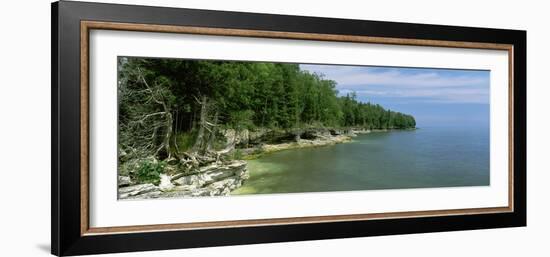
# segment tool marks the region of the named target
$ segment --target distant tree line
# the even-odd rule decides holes
[[[167,155],[178,150],[178,140],[187,140],[187,147],[197,150],[211,148],[217,131],[222,128],[247,129],[261,128],[286,129],[316,126],[333,127],[358,127],[368,129],[403,129],[416,127],[414,117],[385,109],[379,105],[358,101],[355,93],[339,97],[335,81],[324,78],[322,74],[311,73],[300,69],[299,65],[278,63],[197,60],[118,57],[119,133],[121,147],[149,154],[162,154]],[[179,134],[193,135],[186,139]]]

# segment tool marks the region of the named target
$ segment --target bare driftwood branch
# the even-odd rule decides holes
[[[151,84],[147,79],[143,70],[139,66],[130,74],[130,78],[119,84],[119,90],[121,101],[131,103],[127,105],[126,114],[126,119],[120,121],[120,146],[124,151],[137,157],[158,156],[162,152],[164,157],[171,158],[177,155],[172,153],[171,142],[173,135],[173,117],[167,95],[169,92],[165,81],[158,82],[154,80]]]

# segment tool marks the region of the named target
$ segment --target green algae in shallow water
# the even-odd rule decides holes
[[[251,175],[251,178],[245,181],[243,185],[239,188],[233,191],[231,194],[236,195],[247,194],[270,193],[277,188],[281,180],[281,173],[284,177],[284,172],[288,170],[284,163],[278,163],[264,162],[260,160],[248,160],[248,169]]]
[[[397,131],[365,134],[354,138],[354,142],[324,147],[295,149],[272,153],[247,161],[250,177],[242,186],[231,194],[236,195],[276,193],[317,192],[386,189],[424,188],[468,186],[489,186],[489,132],[488,128],[425,128],[421,130]]]

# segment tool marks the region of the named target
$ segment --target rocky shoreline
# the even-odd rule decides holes
[[[284,150],[293,149],[315,147],[325,146],[349,142],[358,134],[370,133],[371,130],[336,129],[324,128],[306,128],[286,131],[250,132],[246,130],[239,132],[232,130],[227,130],[224,135],[227,140],[227,144],[232,144],[237,146],[237,150],[241,152],[245,159],[253,159],[265,154]]]
[[[264,154],[276,152],[285,150],[316,147],[327,146],[343,143],[350,142],[355,135],[331,135],[319,137],[315,139],[298,139],[297,141],[293,142],[274,144],[265,144],[260,146],[259,150],[255,150],[258,154],[254,154],[244,157],[247,159],[253,159]]]
[[[227,196],[235,189],[240,187],[249,178],[246,160],[230,160],[226,161],[218,160],[205,166],[199,167],[190,172],[174,172],[170,175],[160,174],[160,183],[156,185],[151,183],[139,184],[133,183],[129,176],[118,176],[118,199],[140,199],[186,197],[209,196]],[[233,130],[225,131],[226,145],[235,147],[234,151],[241,151],[241,159],[253,159],[265,154],[284,150],[325,146],[349,142],[357,135],[375,132],[386,132],[390,130],[377,130],[355,129],[342,130],[328,129],[306,129],[293,131],[266,131],[254,134],[248,131],[237,132]]]
[[[186,174],[180,173],[173,175],[169,175],[161,174],[161,181],[158,186],[151,183],[139,184],[123,183],[129,181],[129,177],[123,176],[119,176],[118,199],[141,199],[160,198],[183,197],[210,196],[219,196],[228,195],[233,190],[241,186],[242,184],[249,176],[246,162],[241,160],[237,160],[224,163],[216,163],[200,168],[193,174]]]
[[[304,139],[300,137],[291,142],[278,143],[274,144],[263,144],[255,148],[250,148],[244,149],[246,155],[246,159],[253,159],[265,153],[269,153],[286,150],[293,149],[327,146],[343,143],[351,142],[353,137],[363,134],[386,132],[392,131],[392,129],[354,129],[337,131],[328,129],[323,131],[310,134],[309,139]]]

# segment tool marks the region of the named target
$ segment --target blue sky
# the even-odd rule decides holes
[[[466,126],[488,125],[489,115],[490,71],[416,68],[382,67],[352,66],[330,65],[309,65],[301,64],[301,69],[314,73],[323,74],[325,78],[336,81],[339,94],[344,95],[351,92],[356,92],[359,101],[377,103],[392,110],[414,115],[419,127],[425,126],[444,125],[454,126],[460,124]]]

